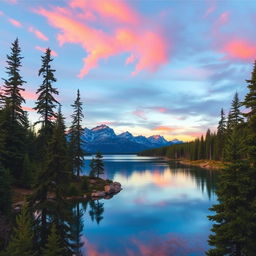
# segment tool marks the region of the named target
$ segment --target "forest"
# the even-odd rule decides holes
[[[256,63],[255,61],[250,79],[246,80],[248,91],[244,99],[240,101],[237,93],[235,93],[228,116],[226,117],[222,108],[216,134],[208,129],[205,136],[202,136],[194,141],[166,147],[143,151],[139,155],[148,156],[165,156],[172,160],[179,160],[183,159],[192,160],[216,160],[224,163],[223,169],[219,171],[219,180],[216,192],[219,203],[215,205],[210,209],[216,214],[208,217],[213,222],[212,233],[209,238],[209,244],[213,247],[206,254],[212,256],[234,255],[239,256],[253,256],[256,252],[256,246],[255,242],[256,238],[256,168]],[[241,111],[241,107],[245,107],[245,111]]]
[[[55,70],[52,66],[53,59],[49,47],[41,58],[41,65],[38,74],[42,81],[36,93],[37,97],[34,109],[41,119],[32,124],[28,118],[28,114],[23,107],[25,100],[22,96],[26,83],[21,74],[22,60],[21,50],[18,38],[12,43],[10,53],[7,57],[6,76],[1,92],[0,105],[0,256],[22,256],[41,255],[46,256],[55,255],[80,255],[81,243],[79,239],[81,228],[80,218],[81,214],[79,207],[74,207],[64,199],[68,196],[75,196],[88,189],[88,181],[86,176],[80,177],[83,169],[85,153],[83,147],[83,134],[82,121],[84,117],[79,89],[72,105],[73,110],[71,126],[67,129],[65,125],[65,119],[61,111],[61,103],[55,98],[60,93],[54,85],[57,81],[55,74]],[[98,178],[104,171],[102,157],[99,152],[91,162],[90,177]],[[91,218],[99,223],[102,218],[103,209],[103,204],[96,201],[89,201]],[[12,208],[15,199],[23,189],[30,192],[21,210]],[[84,203],[85,210],[88,203]]]

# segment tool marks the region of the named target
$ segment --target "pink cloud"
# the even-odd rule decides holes
[[[168,126],[156,126],[158,127],[154,127],[153,130],[158,131],[164,131],[168,132],[176,130],[176,129],[173,128]]]
[[[37,98],[37,97],[36,93],[29,91],[21,91],[21,96],[25,98],[25,99],[32,100],[36,100]]]
[[[126,63],[130,63],[135,62],[135,69],[131,75],[135,75],[144,70],[152,72],[157,70],[160,66],[168,62],[169,45],[161,33],[159,29],[154,28],[146,29],[146,22],[123,1],[103,0],[99,6],[99,1],[87,1],[75,0],[71,2],[69,7],[65,8],[56,7],[49,10],[41,8],[35,12],[46,17],[50,25],[60,30],[57,36],[60,45],[67,43],[72,43],[81,45],[86,52],[87,56],[83,59],[84,65],[77,77],[83,78],[90,70],[98,66],[100,60],[109,58],[109,57],[124,53],[129,53],[130,57],[126,59]],[[100,16],[100,18],[107,18],[111,19],[101,23],[108,28],[107,32],[87,24],[85,20],[80,20],[81,12],[88,11]],[[114,25],[111,21],[115,21],[120,23]],[[134,29],[134,22],[138,23]],[[97,21],[101,22],[98,18]]]
[[[133,110],[132,114],[144,120],[147,120],[146,113],[142,110],[138,110],[138,109],[134,111]]]
[[[108,18],[117,22],[126,23],[135,25],[139,23],[140,19],[140,15],[126,4],[125,1],[121,0],[118,1],[112,0],[90,1],[92,0],[72,0],[69,5],[73,8],[80,8],[86,15],[88,12],[88,10],[90,10],[97,13],[100,17],[104,18]]]
[[[256,44],[248,41],[244,39],[234,39],[229,41],[223,46],[222,51],[223,52],[227,55],[228,58],[232,58],[246,60],[250,60],[255,59],[256,55]]]
[[[40,31],[32,26],[30,26],[28,30],[30,30],[28,31],[36,35],[36,37],[44,41],[48,41],[50,39],[46,36]]]
[[[135,61],[135,57],[132,53],[126,60],[125,62],[127,65],[133,63]]]
[[[35,111],[33,108],[25,106],[24,106],[21,108],[25,111],[31,112]]]
[[[208,8],[207,8],[203,16],[205,18],[206,18],[215,11],[217,7],[216,4],[216,0],[210,0],[208,1],[210,4]]]
[[[217,21],[217,23],[222,25],[227,23],[229,21],[230,17],[230,13],[226,11],[227,12],[223,12],[219,17]]]
[[[13,25],[17,27],[22,27],[22,25],[19,21],[15,19],[9,18],[8,21]]]
[[[44,53],[46,52],[46,48],[38,46],[37,46],[34,48]],[[51,55],[56,57],[57,56],[58,56],[57,52],[51,49]]]
[[[0,16],[3,16],[4,14],[4,12],[2,11],[0,11]]]
[[[18,0],[4,0],[7,2],[11,4],[17,4],[18,2]]]

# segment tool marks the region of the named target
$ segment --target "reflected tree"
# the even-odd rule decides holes
[[[94,221],[94,219],[97,223],[98,224],[102,221],[104,217],[103,218],[104,208],[104,203],[102,203],[98,200],[93,201],[93,200],[89,202],[90,208],[91,208],[89,212],[89,214],[91,217],[92,221]]]

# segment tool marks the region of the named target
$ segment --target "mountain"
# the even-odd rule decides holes
[[[171,145],[172,144],[182,143],[182,141],[175,140],[171,141],[167,141],[163,136],[157,135],[152,136],[148,137],[142,136],[134,136],[127,131],[118,135],[114,131],[114,130],[106,125],[102,124],[102,125],[95,127],[91,129],[85,128],[84,131],[83,139],[85,142],[84,148],[87,153],[94,153],[98,151],[106,154],[113,153],[136,153],[147,149],[154,148]]]

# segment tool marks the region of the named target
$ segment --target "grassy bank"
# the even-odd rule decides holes
[[[213,170],[212,169],[218,170],[219,169],[225,168],[225,162],[213,160],[189,160],[184,159],[180,160],[175,160],[182,164],[187,165],[197,166],[201,168],[209,169]]]

